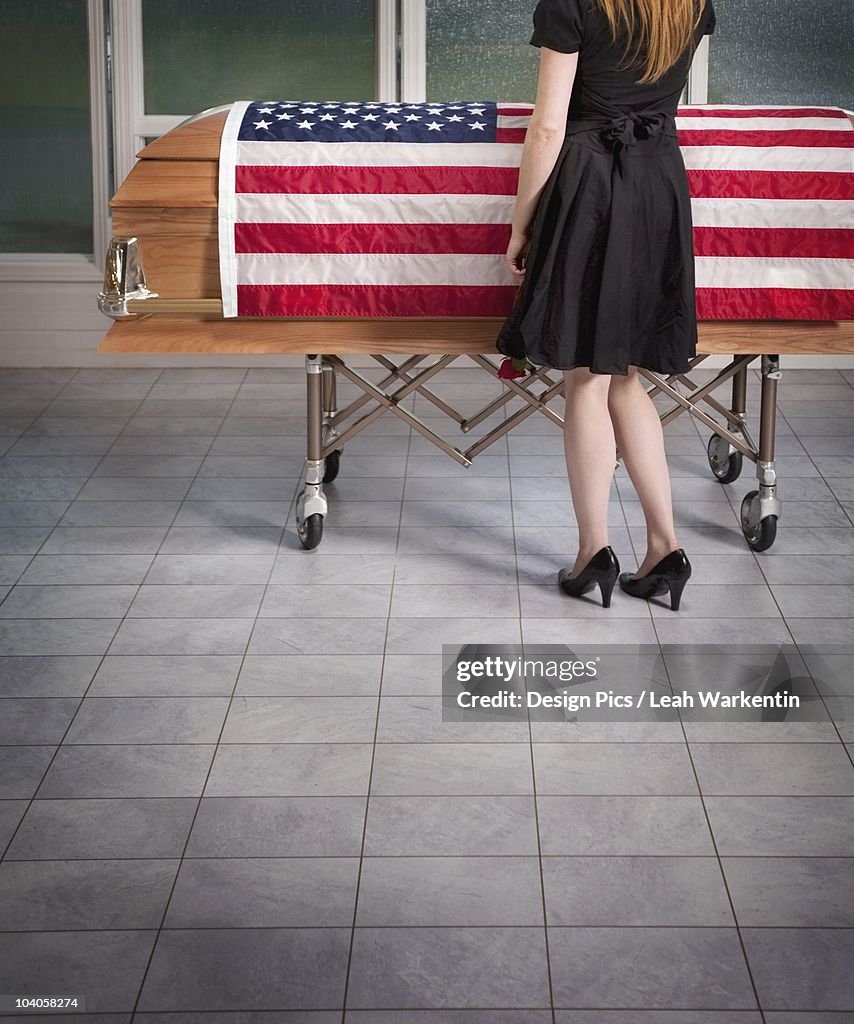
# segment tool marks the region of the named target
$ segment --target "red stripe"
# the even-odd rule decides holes
[[[712,129],[678,129],[678,138],[681,146],[744,146],[767,147],[784,146],[810,148],[854,148],[854,132],[786,129],[780,130],[739,130],[731,131],[716,128]]]
[[[839,321],[854,320],[854,290],[785,289],[721,288],[697,288],[697,317],[702,320],[817,320]]]
[[[497,114],[500,116],[530,116],[534,109],[533,105],[516,105],[499,103],[497,106]]]
[[[322,253],[326,252],[357,253],[498,254],[506,252],[512,227],[509,223],[493,224],[458,224],[454,223],[432,224],[367,224],[363,223],[317,224],[239,223],[235,226],[235,247],[237,253]]]
[[[720,198],[735,199],[750,198],[796,200],[802,199],[819,200],[848,200],[854,193],[854,173],[838,172],[732,170],[714,168],[710,169],[687,169],[691,195],[696,198]]]
[[[854,259],[854,230],[837,229],[789,228],[736,228],[694,227],[694,251],[697,256],[810,258],[823,259]]]
[[[238,316],[280,316],[417,317],[505,317],[510,313],[518,286],[415,286],[393,285],[238,285]]]
[[[518,183],[519,167],[423,165],[415,166],[255,166],[239,165],[236,170],[236,193],[241,194],[480,194],[515,195]]]
[[[847,115],[839,108],[798,107],[794,108],[761,108],[739,107],[732,109],[716,109],[703,106],[699,107],[678,107],[676,117],[730,117],[734,118],[753,117],[771,117],[780,118],[805,117],[821,117],[847,120]]]
[[[524,143],[527,129],[525,128],[516,128],[498,127],[496,131],[496,142],[501,143]]]

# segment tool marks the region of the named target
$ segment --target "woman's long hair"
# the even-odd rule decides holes
[[[622,30],[626,33],[628,40],[626,55],[629,65],[639,63],[642,73],[638,83],[648,83],[658,79],[679,60],[692,39],[703,9],[702,0],[650,0],[596,0],[608,18],[614,42]]]

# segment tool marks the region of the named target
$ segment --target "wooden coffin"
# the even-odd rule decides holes
[[[270,354],[281,353],[496,353],[494,343],[501,320],[494,318],[350,318],[222,319],[217,230],[218,176],[220,140],[228,112],[206,114],[183,124],[148,145],[111,201],[113,235],[118,238],[136,237],[148,287],[158,298],[128,302],[128,308],[139,317],[115,322],[101,346],[100,352],[137,352]],[[802,321],[704,321],[699,325],[699,352],[706,354],[847,353],[854,351],[854,323]]]

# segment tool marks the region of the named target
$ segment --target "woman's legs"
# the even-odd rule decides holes
[[[669,470],[667,464],[661,422],[653,401],[646,392],[636,367],[630,365],[627,376],[612,375],[608,396],[608,407],[616,439],[630,478],[640,499],[647,527],[647,547],[646,556],[636,572],[638,576],[644,575],[669,553],[679,547],[674,528]]]
[[[571,575],[577,575],[597,552],[608,543],[607,519],[608,505],[616,458],[616,447],[614,431],[609,413],[609,375],[591,373],[587,366],[564,371],[565,397],[565,455],[572,499],[578,526],[579,548]]]

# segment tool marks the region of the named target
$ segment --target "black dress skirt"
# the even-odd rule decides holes
[[[581,54],[569,109],[566,139],[540,197],[530,229],[524,276],[511,311],[497,336],[496,349],[503,354],[558,369],[589,367],[593,373],[625,375],[632,364],[664,374],[686,373],[696,352],[697,333],[692,215],[687,176],[673,118],[697,42],[714,27],[714,13],[707,1],[696,31],[695,44],[659,82],[638,86],[634,73],[617,68],[624,51],[619,41],[615,44],[595,0],[540,0],[535,12],[533,44]]]

